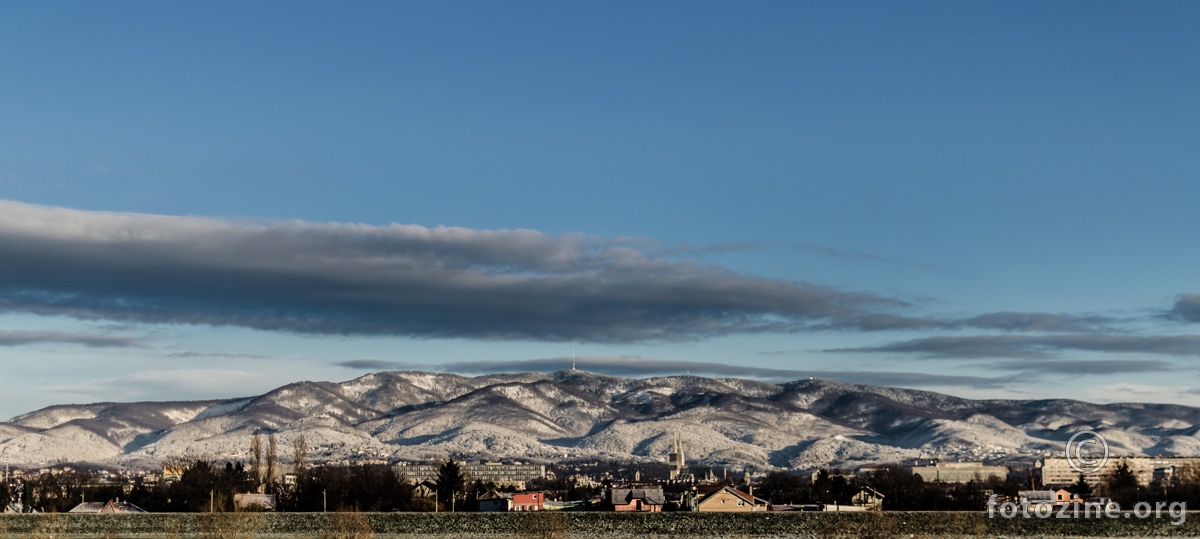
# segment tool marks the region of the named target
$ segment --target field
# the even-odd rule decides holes
[[[1172,526],[1169,519],[1126,520],[1022,519],[988,519],[984,513],[906,512],[876,513],[760,513],[748,514],[676,513],[642,514],[545,512],[541,513],[452,514],[408,513],[332,513],[328,514],[258,513],[108,515],[0,515],[0,539],[114,539],[123,538],[238,539],[296,537],[319,539],[350,539],[439,537],[472,538],[491,537],[545,539],[635,537],[792,537],[832,538],[837,537],[1101,537],[1200,536],[1200,527],[1193,518],[1179,526]]]

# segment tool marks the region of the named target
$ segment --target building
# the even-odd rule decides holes
[[[237,508],[242,510],[252,508],[271,511],[275,510],[277,501],[276,495],[270,494],[246,493],[248,494],[234,494],[234,503]]]
[[[499,486],[512,486],[524,488],[525,482],[545,477],[546,471],[544,465],[524,464],[504,464],[496,462],[483,462],[472,465],[462,461],[459,467],[468,481],[476,481],[491,482]],[[401,464],[394,467],[396,473],[405,477],[411,482],[419,483],[426,480],[436,480],[441,464]]]
[[[669,475],[669,480],[682,480],[684,475],[690,474],[686,467],[685,458],[680,438],[677,431],[674,435],[672,449],[668,455]]]
[[[737,490],[731,487],[726,486],[708,494],[699,500],[696,505],[696,511],[703,512],[744,512],[765,511],[769,510],[769,502],[755,497],[751,494]]]
[[[542,492],[533,492],[531,493],[517,493],[513,495],[511,511],[540,511],[544,510],[545,494]]]
[[[1200,467],[1200,457],[1110,457],[1098,471],[1088,474],[1082,474],[1074,469],[1066,457],[1046,457],[1037,463],[1041,471],[1041,483],[1046,486],[1063,486],[1077,483],[1081,474],[1087,484],[1094,486],[1100,483],[1108,475],[1114,471],[1123,463],[1127,465],[1141,486],[1147,486],[1153,481],[1156,475],[1160,476],[1173,475],[1178,470],[1189,467]]]
[[[84,502],[71,509],[68,513],[97,514],[105,514],[122,513],[129,514],[146,513],[146,511],[132,504],[126,502],[112,501],[107,502]]]
[[[1008,468],[1001,466],[987,466],[980,462],[938,462],[931,466],[912,466],[912,474],[920,476],[925,482],[959,483],[968,483],[972,481],[983,481],[991,477],[1002,479],[1007,478]]]
[[[877,491],[869,487],[864,487],[852,497],[852,504],[856,507],[860,507],[870,511],[881,511],[883,507],[883,503],[885,496]]]
[[[166,484],[170,484],[175,482],[181,480],[183,475],[186,470],[185,466],[163,466],[162,481]]]
[[[661,487],[640,487],[636,488],[610,488],[608,501],[615,512],[661,512],[665,503],[665,496]]]
[[[479,512],[533,511],[540,511],[545,510],[545,493],[541,492],[523,493],[502,493],[493,489],[477,498]]]
[[[435,481],[429,479],[418,482],[415,486],[413,493],[414,497],[425,498],[433,498],[436,494],[437,485]]]
[[[493,489],[481,495],[477,498],[479,512],[506,512],[511,510],[513,505],[513,494],[509,493],[501,493]]]

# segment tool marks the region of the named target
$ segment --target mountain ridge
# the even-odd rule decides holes
[[[777,384],[747,379],[676,376],[634,379],[570,370],[551,373],[493,374],[473,377],[415,371],[378,371],[344,382],[293,382],[257,396],[216,400],[53,405],[0,422],[0,459],[16,465],[36,466],[60,461],[149,468],[169,459],[193,456],[248,461],[250,435],[256,432],[277,432],[284,446],[303,432],[313,462],[383,462],[454,457],[549,461],[578,458],[663,460],[669,450],[671,432],[681,434],[691,464],[750,465],[761,468],[807,468],[897,461],[925,456],[1022,463],[1056,450],[1075,432],[1087,429],[1103,432],[1116,454],[1200,455],[1200,408],[1179,405],[1136,403],[1096,404],[1066,399],[1014,400],[973,400],[927,391],[810,379]]]

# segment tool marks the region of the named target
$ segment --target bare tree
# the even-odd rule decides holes
[[[253,436],[251,444],[251,463],[256,483],[256,485],[261,485],[263,480],[262,459],[262,448],[260,435],[256,432]]]
[[[298,476],[305,465],[307,454],[307,445],[305,436],[301,433],[294,440],[294,446],[293,461],[294,471]]]
[[[271,433],[268,438],[268,446],[266,458],[266,473],[267,471],[266,483],[269,485],[273,485],[276,472],[277,454],[277,438],[275,433]]]

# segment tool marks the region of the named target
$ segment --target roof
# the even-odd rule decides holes
[[[872,488],[868,486],[863,486],[859,491],[859,493],[866,492],[870,494],[879,498],[884,498],[885,495]]]
[[[702,503],[706,500],[714,496],[723,491],[727,491],[743,501],[752,505],[769,505],[769,501],[752,496],[746,493],[728,486],[725,486],[705,496],[698,501],[698,503]]]
[[[477,497],[477,500],[489,500],[510,499],[514,498],[512,493],[506,493],[498,492],[493,489],[484,494]]]
[[[94,514],[103,513],[146,513],[146,511],[132,504],[125,502],[110,502],[88,502],[82,503],[69,511],[69,513],[90,513]]]
[[[662,488],[638,488],[634,489],[613,489],[612,492],[611,502],[615,505],[620,504],[627,504],[637,499],[641,499],[649,503],[660,505],[665,504],[665,497]]]
[[[1025,499],[1031,501],[1055,501],[1056,497],[1056,491],[1050,490],[1035,490],[1031,491],[1018,491],[1018,498]]]

